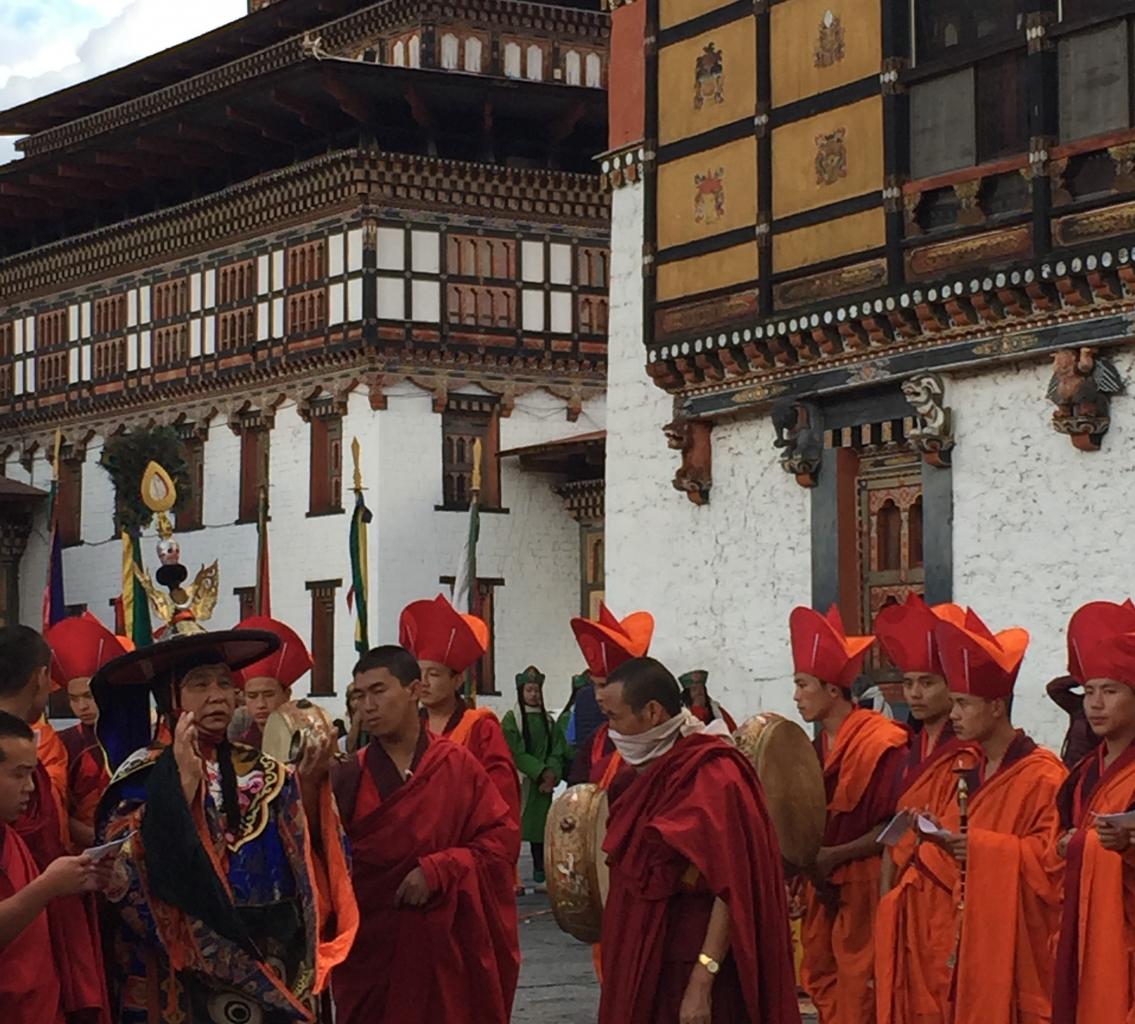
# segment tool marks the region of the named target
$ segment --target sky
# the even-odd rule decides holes
[[[236,19],[247,12],[247,0],[0,0],[0,109],[6,109],[117,68]],[[0,165],[20,156],[13,146],[14,139],[0,136]]]

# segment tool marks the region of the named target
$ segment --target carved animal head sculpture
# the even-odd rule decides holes
[[[674,420],[662,428],[667,439],[668,447],[673,450],[685,452],[691,447],[691,438],[689,420],[682,416],[676,416]]]
[[[939,378],[933,375],[926,374],[904,381],[901,386],[902,393],[908,402],[915,410],[924,415],[935,406],[944,394],[944,389]]]

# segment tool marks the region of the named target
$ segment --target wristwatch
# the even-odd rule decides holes
[[[704,952],[699,954],[698,958],[698,963],[705,968],[710,975],[715,977],[720,972],[720,964]]]

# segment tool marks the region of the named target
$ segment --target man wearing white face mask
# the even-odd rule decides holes
[[[610,887],[602,935],[603,987],[598,1024],[800,1024],[780,852],[755,771],[733,744],[713,734],[682,706],[678,682],[661,663],[646,657],[623,662],[608,678],[603,703],[615,747],[638,775],[612,804],[605,850],[610,867]]]

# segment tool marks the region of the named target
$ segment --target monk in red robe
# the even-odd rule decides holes
[[[103,665],[127,652],[128,647],[93,616],[86,614],[62,620],[49,630],[45,638],[52,651],[51,672],[53,688],[66,691],[72,712],[78,720],[78,724],[57,734],[67,757],[67,813],[72,844],[78,850],[93,845],[95,817],[98,803],[110,780],[110,770],[106,754],[95,732],[100,711],[91,691],[90,680]]]
[[[732,716],[715,700],[708,694],[708,672],[702,668],[687,673],[679,677],[679,683],[682,688],[683,703],[695,717],[707,725],[716,720],[723,722],[729,734],[736,732],[737,725]]]
[[[312,658],[300,636],[284,623],[267,616],[251,616],[234,627],[243,630],[258,630],[272,633],[280,639],[280,648],[262,660],[242,670],[237,681],[244,695],[244,706],[250,718],[249,726],[232,739],[258,750],[262,748],[264,726],[272,713],[292,699],[292,686],[312,668]]]
[[[1054,948],[1060,901],[1058,878],[1050,869],[1050,853],[1060,827],[1055,797],[1067,773],[1059,759],[1012,725],[1010,713],[1014,685],[1029,640],[1026,631],[1012,628],[994,635],[971,609],[962,627],[942,620],[934,626],[939,655],[954,703],[951,718],[957,738],[981,748],[975,767],[962,773],[968,789],[968,829],[963,824],[957,804],[942,817],[939,828],[924,831],[921,855],[929,872],[953,892],[955,905],[965,907],[957,920],[949,1019],[956,1024],[1046,1024],[1050,1020]]]
[[[874,712],[853,707],[850,689],[875,638],[846,635],[838,610],[833,606],[826,616],[805,607],[796,608],[789,617],[795,672],[795,703],[804,720],[822,726],[815,743],[823,768],[829,808],[823,846],[804,889],[802,982],[817,1008],[821,1024],[870,1024],[874,1019],[873,963],[874,955],[873,926],[880,893],[881,853],[876,838],[894,813],[896,782],[908,740],[907,729]]]
[[[921,598],[913,594],[904,605],[887,606],[876,618],[875,634],[887,657],[904,675],[904,695],[914,722],[914,733],[902,766],[896,805],[908,829],[883,855],[883,896],[877,912],[875,932],[876,1007],[878,1024],[946,1024],[956,915],[952,892],[924,867],[916,831],[910,827],[917,813],[927,811],[941,818],[956,804],[958,784],[956,768],[971,765],[977,749],[959,742],[949,720],[952,703],[938,653],[934,629],[938,620],[964,622],[965,610],[950,603],[929,608]]]
[[[444,596],[439,595],[434,601],[415,601],[403,610],[400,620],[400,644],[418,660],[422,672],[420,698],[429,730],[467,748],[486,770],[519,824],[521,811],[520,786],[514,762],[500,723],[492,709],[471,707],[460,695],[465,672],[485,654],[490,642],[488,625],[479,618],[458,613]]]
[[[47,913],[48,906],[56,900],[95,890],[101,882],[96,863],[87,855],[59,857],[41,873],[25,843],[10,825],[24,814],[36,786],[37,760],[35,734],[23,720],[0,711],[0,1009],[4,1012],[6,1024],[63,1024],[63,989],[56,965]]]
[[[1062,917],[1056,957],[1052,1024],[1135,1023],[1135,848],[1130,830],[1101,817],[1135,810],[1135,608],[1097,601],[1082,608],[1072,618],[1069,628],[1069,673],[1084,689],[1084,713],[1100,745],[1074,767],[1058,796],[1063,836],[1057,847],[1066,863]]]
[[[604,701],[614,743],[637,775],[613,805],[605,848],[610,868],[610,890],[603,923],[603,985],[598,1024],[799,1024],[786,894],[778,845],[755,772],[745,757],[724,739],[706,734],[704,725],[682,707],[678,681],[655,659],[628,660],[611,673]]]
[[[354,670],[354,685],[361,698],[359,710],[372,741],[336,772],[335,788],[353,853],[353,877],[361,913],[360,933],[349,958],[334,972],[333,989],[340,1024],[507,1024],[520,971],[514,872],[520,846],[519,823],[489,776],[468,749],[430,733],[417,712],[422,673],[412,655],[400,647],[380,647],[363,656]]]
[[[47,920],[54,963],[61,990],[61,1004],[68,1024],[109,1024],[109,1012],[96,908],[93,895],[73,893],[56,898],[47,906]],[[41,721],[50,691],[50,650],[39,633],[22,625],[0,628],[0,709],[29,724]],[[21,813],[11,824],[40,874],[46,874],[54,862],[68,855],[69,831],[65,814],[65,790],[61,797],[42,761],[43,743],[38,744],[34,785]],[[49,740],[63,747],[53,729]]]

